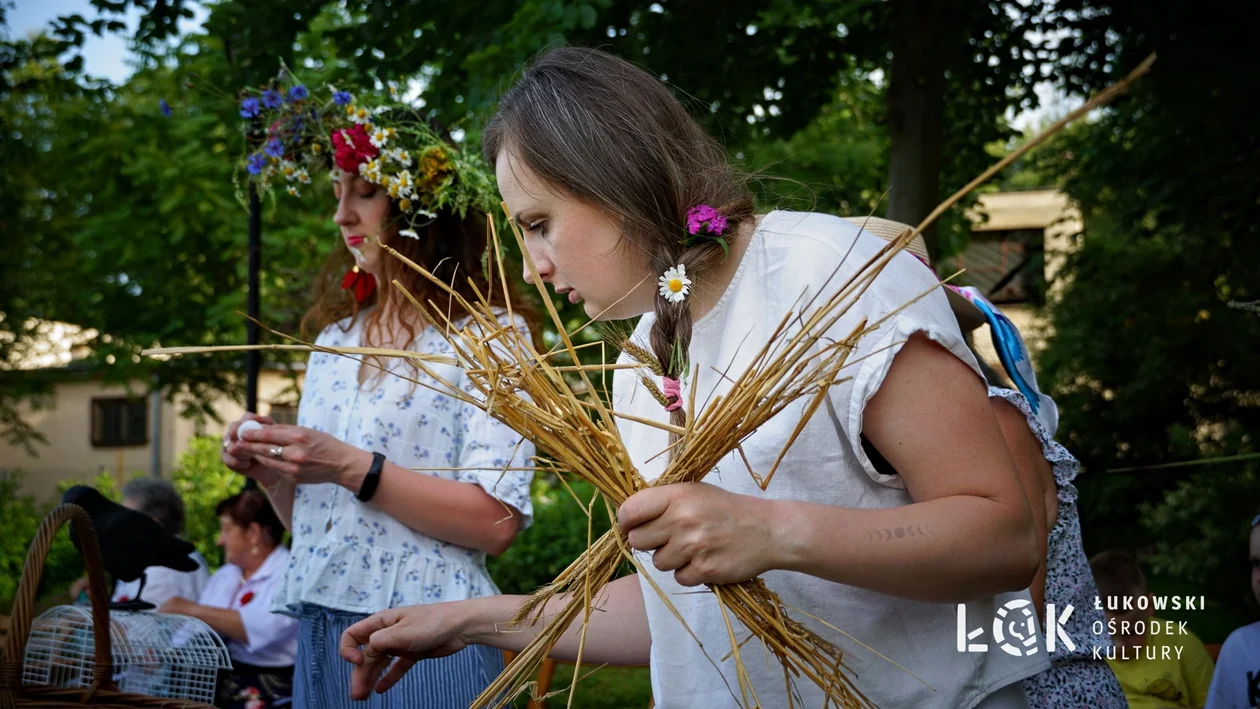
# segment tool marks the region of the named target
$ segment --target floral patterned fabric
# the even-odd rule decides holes
[[[533,519],[530,495],[532,471],[506,470],[530,465],[535,448],[514,431],[474,407],[441,392],[439,381],[401,360],[389,360],[390,371],[421,383],[388,374],[359,384],[357,359],[316,351],[309,357],[297,425],[325,432],[361,449],[383,453],[390,462],[408,469],[445,468],[415,472],[476,485],[523,515],[522,529]],[[298,485],[293,506],[291,560],[272,607],[294,615],[303,602],[343,611],[368,614],[392,607],[471,598],[499,593],[484,567],[484,552],[451,544],[412,530],[374,506],[357,500],[353,492],[334,484]],[[355,322],[343,321],[324,330],[315,344],[330,347],[361,346],[364,313]],[[432,326],[419,333],[408,349],[429,354],[454,355],[449,345]],[[440,377],[471,393],[471,386],[459,366],[426,365]],[[513,326],[525,331],[525,323],[518,317]]]
[[[1023,684],[1031,709],[1075,709],[1081,707],[1093,707],[1097,709],[1126,709],[1127,701],[1115,676],[1104,660],[1094,658],[1095,647],[1103,654],[1111,645],[1109,635],[1094,633],[1095,623],[1105,626],[1104,612],[1095,608],[1098,591],[1084,552],[1076,500],[1078,494],[1073,482],[1080,469],[1080,464],[1063,446],[1054,441],[1023,395],[1013,390],[989,386],[989,397],[1002,399],[1017,407],[1024,415],[1031,430],[1040,443],[1046,460],[1051,464],[1057,489],[1058,513],[1055,523],[1048,533],[1045,601],[1061,610],[1070,605],[1073,609],[1068,621],[1062,623],[1065,632],[1076,646],[1073,650],[1060,641],[1051,655],[1051,669],[1024,680]]]

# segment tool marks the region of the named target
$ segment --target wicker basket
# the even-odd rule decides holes
[[[117,691],[111,679],[113,675],[108,600],[104,569],[94,528],[86,512],[76,505],[64,504],[51,511],[41,525],[28,553],[13,609],[10,626],[0,661],[0,709],[68,709],[72,707],[110,707],[120,709],[214,709],[209,705],[198,702],[153,697]],[[72,520],[76,525],[89,578],[89,593],[92,607],[95,661],[92,685],[85,689],[22,685],[22,664],[33,616],[36,594],[47,555],[57,532],[65,523]]]

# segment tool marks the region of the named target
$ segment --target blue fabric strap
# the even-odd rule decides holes
[[[1018,328],[974,287],[952,288],[962,295],[981,312],[989,326],[994,347],[1004,370],[1017,389],[1027,400],[1033,412],[1043,424],[1050,436],[1054,436],[1058,426],[1058,409],[1053,399],[1040,391],[1029,352]]]

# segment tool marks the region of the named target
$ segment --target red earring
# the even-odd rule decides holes
[[[358,303],[362,303],[374,293],[376,286],[376,280],[372,274],[361,270],[356,264],[344,276],[341,286],[343,290],[353,289],[353,294]]]

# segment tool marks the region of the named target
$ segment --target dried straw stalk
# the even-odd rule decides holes
[[[325,352],[342,356],[360,355],[365,357],[394,358],[412,361],[420,361],[432,364],[456,365],[460,363],[454,356],[425,354],[407,350],[370,347],[324,347],[306,343],[289,345],[277,344],[210,346],[179,346],[143,349],[141,356],[170,356],[192,354],[202,354],[256,350],[265,351],[284,351]],[[554,367],[559,371],[565,372],[586,369],[601,370],[638,368],[633,364],[612,364],[604,366],[576,365],[564,365]],[[288,339],[293,339],[286,335],[267,328],[272,333]],[[589,343],[578,348],[597,346],[602,343]]]

